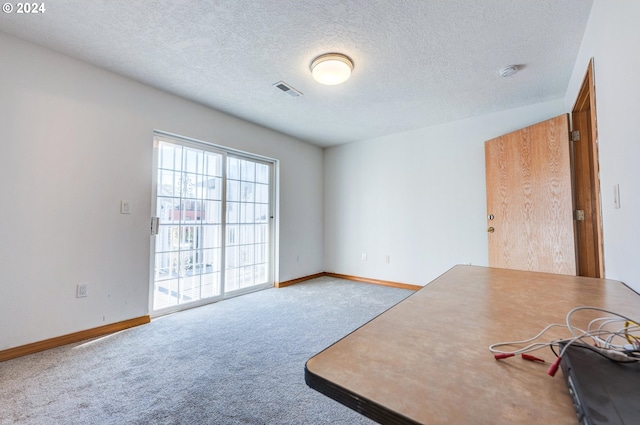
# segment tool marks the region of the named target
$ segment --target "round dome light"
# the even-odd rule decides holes
[[[318,82],[325,85],[334,85],[341,84],[349,78],[353,69],[353,63],[350,58],[344,55],[335,53],[330,53],[319,56],[313,60],[311,67],[312,77]]]

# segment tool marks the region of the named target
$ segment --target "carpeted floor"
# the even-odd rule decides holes
[[[282,289],[270,289],[156,319],[149,324],[89,342],[74,344],[0,363],[0,424],[36,424],[40,425],[69,424],[280,424],[373,424],[369,420],[306,386],[304,379],[304,363],[312,356],[412,293],[412,291],[323,277]]]

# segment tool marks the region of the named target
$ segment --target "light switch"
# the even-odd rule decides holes
[[[621,207],[620,202],[620,197],[619,184],[615,184],[614,187],[614,207],[615,209],[619,209]]]
[[[131,205],[130,201],[126,200],[122,200],[121,203],[121,214],[131,214]]]

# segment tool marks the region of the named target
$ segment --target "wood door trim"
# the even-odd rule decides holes
[[[575,203],[576,209],[585,209],[591,211],[591,216],[587,217],[589,223],[576,223],[576,254],[578,258],[579,274],[591,277],[604,278],[604,261],[603,232],[601,206],[601,192],[599,176],[599,161],[594,65],[592,57],[589,63],[583,81],[572,110],[572,123],[574,131],[579,125],[582,134],[581,139],[589,144],[584,152],[583,162],[588,168],[585,173],[580,171],[579,164],[580,158],[574,158],[575,190]],[[587,193],[583,192],[587,188]]]

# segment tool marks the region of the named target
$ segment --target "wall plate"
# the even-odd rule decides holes
[[[131,202],[127,200],[122,200],[121,202],[121,206],[120,210],[121,214],[131,214]]]

